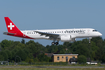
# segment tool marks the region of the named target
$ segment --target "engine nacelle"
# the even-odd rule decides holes
[[[71,36],[70,35],[64,36],[66,35],[60,37],[61,41],[66,42],[72,41],[71,40]]]
[[[76,41],[75,36],[67,35],[64,35],[60,36],[60,38],[62,42],[66,42],[75,41],[75,39]]]

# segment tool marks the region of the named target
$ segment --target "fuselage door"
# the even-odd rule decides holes
[[[88,28],[87,33],[89,36],[90,34],[90,30]]]

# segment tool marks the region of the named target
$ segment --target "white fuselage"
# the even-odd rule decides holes
[[[50,30],[29,30],[21,31],[23,34],[35,39],[50,39],[51,40],[51,38],[49,38],[49,36],[38,34],[40,33],[38,33],[34,31],[38,31],[46,33],[57,34],[59,35],[58,39],[55,40],[60,40],[60,36],[66,36],[64,37],[69,36],[73,36],[70,38],[81,38],[94,37],[102,36],[102,34],[94,29],[90,28],[81,28],[79,29],[56,29],[52,30],[54,29]]]

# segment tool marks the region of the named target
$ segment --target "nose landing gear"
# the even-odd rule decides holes
[[[92,37],[89,37],[89,43],[91,43],[91,41]]]

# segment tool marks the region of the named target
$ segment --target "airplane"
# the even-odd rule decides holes
[[[8,32],[4,32],[3,34],[11,36],[19,37],[23,38],[34,39],[42,39],[53,40],[52,45],[58,45],[59,43],[59,41],[65,42],[69,42],[77,40],[75,39],[78,38],[89,38],[89,42],[90,44],[90,40],[93,38],[91,37],[97,37],[102,36],[102,34],[96,30],[92,28],[80,28],[74,29],[76,28],[72,29],[57,29],[43,30],[22,30],[22,31],[18,29],[16,25],[11,21],[9,17],[4,17],[6,24],[6,25]]]

